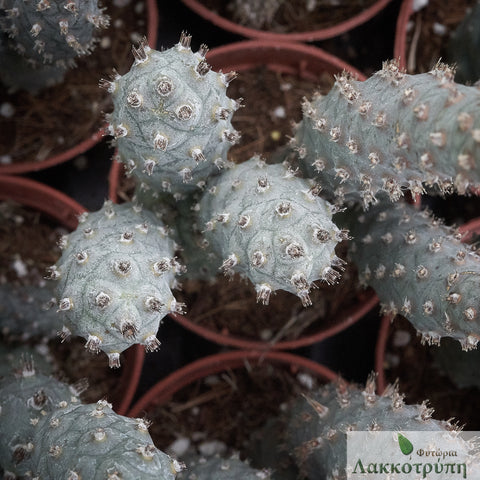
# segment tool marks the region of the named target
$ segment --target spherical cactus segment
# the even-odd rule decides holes
[[[453,440],[460,455],[469,455],[473,458],[470,444],[458,436],[458,428],[449,421],[443,421],[432,419],[433,408],[428,407],[426,403],[415,405],[406,405],[396,385],[390,385],[380,397],[375,391],[375,375],[370,375],[364,388],[354,385],[349,385],[343,380],[320,387],[318,391],[304,396],[296,400],[287,413],[287,426],[286,441],[304,477],[310,480],[321,478],[340,480],[346,480],[347,450],[347,431],[391,431],[395,432],[422,431],[443,432]],[[472,473],[478,471],[478,456]],[[377,453],[380,460],[385,453],[382,450]]]
[[[171,290],[177,286],[176,277],[183,269],[175,258],[175,243],[168,235],[168,230],[154,214],[131,203],[116,205],[106,201],[103,208],[96,212],[81,215],[78,229],[62,238],[59,243],[63,250],[61,258],[49,271],[50,278],[57,280],[58,311],[64,322],[62,336],[66,337],[71,333],[84,337],[87,341],[86,348],[95,354],[101,350],[108,354],[111,367],[119,367],[119,354],[134,343],[142,343],[148,351],[157,349],[159,345],[156,335],[161,321],[170,311],[181,313],[182,305],[176,302]]]
[[[211,70],[205,58],[208,49],[203,44],[195,54],[190,47],[190,36],[182,34],[179,42],[174,47],[161,52],[151,49],[144,40],[138,48],[133,48],[135,60],[129,72],[122,76],[116,75],[110,80],[101,80],[100,85],[112,94],[114,109],[107,117],[109,124],[109,133],[114,136],[119,158],[135,178],[158,191],[165,191],[179,195],[203,187],[208,177],[217,174],[227,163],[227,153],[231,145],[239,141],[239,133],[232,127],[230,119],[233,113],[239,106],[239,102],[228,98],[225,92],[229,82],[235,77],[234,73],[218,73]]]
[[[77,57],[89,54],[92,50],[96,41],[95,34],[97,30],[108,27],[109,18],[98,5],[98,0],[4,0],[0,6],[0,13],[3,13],[0,23],[0,29],[10,37],[9,48],[17,52],[30,62],[34,69],[44,64],[52,65],[64,70],[74,65]]]
[[[218,253],[221,262],[218,266],[228,278],[237,272],[249,279],[255,286],[258,301],[268,304],[271,293],[278,289],[286,290],[299,296],[304,306],[311,305],[309,293],[316,280],[334,283],[339,279],[343,263],[335,254],[335,245],[347,237],[346,232],[339,229],[331,220],[333,207],[318,196],[316,186],[310,181],[296,177],[294,171],[282,164],[267,165],[256,156],[248,161],[226,170],[209,183],[199,205],[198,214],[209,250]]]
[[[414,206],[401,202],[392,205],[387,199],[365,212],[353,210],[346,215],[347,222],[337,216],[336,221],[349,229],[354,239],[350,245],[351,257],[358,269],[361,284],[372,286],[379,297],[383,313],[391,315],[400,314],[409,320],[422,337],[422,343],[439,344],[442,337],[452,337],[460,342],[464,351],[476,348],[480,335],[480,324],[478,316],[480,309],[478,293],[480,278],[480,256],[468,244],[462,243],[462,234],[453,228],[445,225],[427,211],[417,211]]]
[[[323,187],[325,197],[340,204],[353,202],[363,204],[365,208],[376,203],[378,194],[386,192],[392,201],[400,200],[406,188],[416,194],[424,194],[426,186],[442,193],[456,192],[463,194],[480,185],[480,161],[478,144],[480,140],[480,117],[477,106],[480,98],[479,88],[454,83],[454,69],[439,63],[428,73],[413,75],[403,74],[396,61],[385,62],[382,69],[364,82],[358,81],[345,73],[337,77],[335,85],[326,96],[318,95],[303,103],[303,119],[297,126],[291,146],[296,152],[306,176],[316,179]]]
[[[32,454],[32,472],[40,478],[78,480],[82,479],[101,480],[136,479],[174,480],[176,474],[179,469],[179,464],[154,446],[148,431],[148,423],[143,419],[128,418],[115,413],[108,402],[101,400],[95,404],[81,405],[74,405],[56,409],[48,415],[48,420],[41,430],[37,431],[34,440],[36,447]]]
[[[79,404],[78,396],[82,390],[71,387],[37,371],[30,360],[24,360],[20,369],[5,376],[0,381],[0,441],[0,464],[4,471],[4,478],[23,478],[32,468],[32,455],[37,445],[34,439],[35,433],[47,422],[48,414],[57,408],[63,408],[71,404]]]

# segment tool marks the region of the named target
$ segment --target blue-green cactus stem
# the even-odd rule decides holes
[[[237,454],[232,455],[227,458],[223,458],[219,454],[207,457],[196,455],[192,455],[186,459],[185,464],[186,468],[177,476],[178,480],[271,480],[270,472],[264,469],[256,469],[252,467],[246,462],[241,460]]]
[[[33,338],[42,339],[54,338],[61,329],[62,325],[61,321],[56,312],[55,303],[55,294],[51,284],[48,283],[44,286],[37,286],[33,285],[19,286],[7,283],[0,286],[0,333],[6,338],[13,340],[21,340],[25,341]]]
[[[282,164],[267,165],[257,157],[226,170],[209,183],[198,207],[199,224],[203,226],[207,251],[218,257],[217,267],[230,277],[236,272],[248,278],[255,286],[258,301],[268,304],[271,293],[279,288],[297,294],[305,307],[311,304],[309,293],[317,280],[336,284],[344,263],[335,255],[335,245],[349,236],[334,224],[331,219],[334,208],[316,194],[316,187],[312,182],[296,177],[293,170]]]
[[[109,18],[99,6],[97,0],[3,0],[0,4],[0,11],[3,15],[0,20],[0,29],[10,37],[9,48],[20,54],[31,63],[33,68],[46,64],[65,70],[74,65],[77,57],[89,54],[95,45],[95,37],[96,31],[107,27],[109,23]]]
[[[323,186],[323,194],[330,200],[339,203],[361,203],[366,207],[376,203],[379,192],[386,192],[392,201],[400,200],[406,188],[415,194],[423,194],[425,186],[434,187],[444,193],[454,191],[463,194],[480,185],[480,118],[478,106],[480,99],[480,89],[454,83],[454,69],[440,63],[429,73],[414,75],[403,74],[396,61],[384,62],[383,68],[363,83],[345,72],[337,77],[334,88],[325,96],[318,94],[303,103],[303,119],[297,126],[291,146],[296,152],[306,176],[316,179]]]
[[[439,344],[441,337],[451,337],[457,339],[465,350],[475,348],[480,338],[480,323],[479,318],[480,306],[478,293],[480,282],[480,257],[469,245],[462,243],[462,234],[455,230],[442,224],[441,220],[434,218],[429,212],[416,210],[414,206],[401,202],[392,205],[386,199],[367,212],[351,211],[344,225],[349,228],[354,239],[351,245],[351,258],[358,268],[361,283],[373,287],[379,297],[383,312],[387,314],[401,314],[409,320],[422,337],[422,341],[431,344]],[[336,221],[342,224],[343,220],[337,217]]]
[[[110,80],[101,80],[100,85],[112,94],[114,111],[107,116],[109,123],[109,134],[115,137],[119,160],[125,164],[138,183],[143,183],[157,191],[165,191],[178,196],[203,187],[209,177],[216,174],[228,164],[227,153],[231,145],[239,141],[239,135],[231,124],[231,115],[240,106],[239,102],[228,98],[225,90],[236,74],[211,71],[205,58],[208,48],[203,44],[195,54],[190,47],[191,36],[182,34],[179,42],[173,47],[162,52],[151,49],[144,40],[138,48],[133,48],[135,60],[129,72],[122,76],[116,75]]]
[[[85,388],[85,384],[78,384],[72,387],[62,383],[52,377],[37,372],[30,360],[25,359],[22,363],[21,368],[14,373],[7,375],[0,380],[0,440],[0,465],[4,470],[4,478],[9,479],[21,478],[32,470],[32,455],[36,447],[35,434],[48,420],[48,415],[57,408],[64,408],[68,405],[81,403],[78,396]]]
[[[66,337],[71,333],[84,337],[87,341],[86,348],[95,353],[101,350],[108,354],[111,367],[119,367],[119,354],[134,343],[141,343],[150,351],[159,347],[156,336],[161,320],[170,312],[182,312],[182,305],[176,302],[171,290],[177,286],[176,275],[184,270],[175,257],[175,243],[168,235],[168,230],[152,212],[130,203],[115,205],[107,201],[100,211],[81,215],[78,229],[63,237],[60,242],[63,253],[57,264],[50,268],[50,278],[57,280],[58,311],[62,316],[64,324],[62,336]]]
[[[128,418],[115,413],[108,402],[101,400],[95,404],[63,406],[51,412],[41,430],[37,430],[33,440],[35,447],[32,453],[32,471],[38,478],[78,480],[82,479],[101,480],[136,479],[174,480],[176,474],[180,469],[179,464],[154,446],[148,430],[149,423],[143,419]]]
[[[458,450],[458,454],[476,460],[469,444],[458,436],[458,429],[451,422],[432,419],[433,409],[425,403],[414,405],[406,405],[396,385],[389,385],[382,395],[376,395],[375,376],[371,375],[363,388],[348,384],[343,380],[320,387],[317,391],[304,396],[295,401],[286,414],[287,428],[286,441],[303,475],[310,480],[322,478],[333,480],[346,480],[347,431],[390,431],[394,432],[423,431],[443,431],[446,435],[450,435]],[[379,447],[378,458],[382,459],[385,454],[381,446],[372,444],[364,445],[371,452],[374,446]],[[478,455],[475,463],[471,465],[473,475],[479,472]]]

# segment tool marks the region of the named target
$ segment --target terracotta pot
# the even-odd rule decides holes
[[[208,8],[199,0],[182,0],[189,8],[206,20],[227,31],[247,38],[267,40],[278,42],[308,42],[327,39],[336,37],[366,22],[372,18],[384,8],[388,4],[390,0],[378,0],[369,7],[356,15],[336,25],[326,28],[311,31],[287,33],[283,34],[246,27],[219,15]]]
[[[85,152],[100,142],[105,134],[105,127],[102,127],[98,132],[92,132],[90,136],[76,145],[64,151],[47,158],[41,161],[20,162],[8,164],[0,165],[0,174],[23,174],[29,172],[38,171],[56,165],[74,158],[79,155]],[[147,36],[149,45],[154,46],[156,45],[158,29],[158,9],[156,0],[146,0],[147,8],[146,14],[147,26]]]
[[[326,381],[333,381],[337,378],[336,374],[325,366],[303,357],[285,352],[266,352],[234,350],[208,356],[195,361],[183,367],[169,375],[157,383],[142,396],[128,411],[128,416],[135,417],[154,407],[167,403],[176,392],[199,379],[225,371],[242,367],[249,363],[259,365],[263,362],[290,367],[292,373],[302,370],[312,374],[315,378]]]
[[[394,44],[394,58],[399,59],[400,65],[401,68],[405,69],[407,65],[407,49],[406,44],[408,23],[413,12],[413,0],[403,0],[402,2],[397,20]]]
[[[280,44],[274,41],[254,40],[249,40],[222,46],[211,50],[207,56],[208,63],[216,70],[241,72],[265,65],[272,71],[289,74],[296,75],[304,79],[315,81],[324,73],[337,74],[345,70],[353,73],[361,80],[366,79],[362,73],[340,59],[316,47],[302,44]],[[378,299],[372,290],[367,290],[360,295],[355,306],[345,311],[337,318],[332,327],[320,329],[315,334],[305,335],[295,340],[289,341],[267,342],[259,340],[252,340],[228,333],[217,331],[198,325],[190,317],[171,314],[173,318],[184,327],[209,340],[219,344],[245,349],[270,350],[293,349],[312,344],[330,337],[352,325],[377,305]],[[123,170],[122,164],[113,162],[109,177],[109,198],[118,202],[119,183]]]
[[[427,71],[434,66],[437,61],[447,62],[445,48],[450,35],[463,18],[466,10],[455,2],[445,3],[446,10],[440,18],[447,17],[443,27],[445,27],[445,31],[442,35],[442,41],[441,50],[439,50],[427,35],[422,33],[422,21],[427,14],[422,11],[428,7],[415,11],[415,0],[402,0],[402,1],[397,19],[394,44],[394,58],[399,58],[400,62],[400,67],[413,74]],[[425,50],[432,57],[429,59],[430,65],[421,65],[417,58],[416,53]],[[450,18],[445,14],[449,11],[448,7],[454,7],[458,9]],[[428,41],[431,48],[422,49],[422,42]],[[428,35],[436,36],[435,32],[429,32]],[[411,41],[409,35],[409,31],[412,31]],[[411,48],[414,43],[417,48]]]
[[[387,385],[385,370],[386,354],[387,343],[390,335],[392,323],[394,319],[391,315],[387,315],[382,318],[379,329],[376,346],[375,355],[375,370],[378,374],[377,383],[379,394],[382,394]],[[476,218],[459,227],[460,232],[467,232],[462,241],[467,242],[468,243],[474,233],[480,233],[480,218]]]
[[[47,215],[60,224],[70,230],[74,230],[78,224],[78,215],[85,211],[85,208],[73,199],[58,190],[36,181],[23,177],[0,175],[0,201],[11,200],[25,206],[39,211]],[[123,395],[119,398],[110,399],[118,413],[125,414],[132,400],[138,385],[145,355],[144,348],[140,345],[136,345],[125,352],[126,357],[124,363],[118,389]]]

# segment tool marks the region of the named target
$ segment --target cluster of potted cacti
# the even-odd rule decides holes
[[[133,345],[142,345],[148,353],[161,348],[161,324],[166,315],[183,315],[189,308],[173,296],[184,278],[217,283],[218,287],[238,276],[249,283],[258,304],[269,305],[279,289],[288,292],[305,308],[315,309],[310,294],[319,282],[336,285],[347,261],[357,265],[360,284],[374,288],[384,313],[404,315],[427,344],[438,344],[447,336],[458,341],[465,352],[477,348],[480,334],[478,290],[480,258],[473,248],[461,242],[464,235],[406,199],[424,195],[475,194],[479,186],[480,137],[479,88],[455,83],[453,68],[439,62],[428,74],[407,75],[396,60],[385,61],[381,69],[363,82],[347,71],[337,75],[332,90],[326,95],[314,94],[302,103],[303,119],[292,128],[291,138],[267,163],[260,154],[235,164],[228,157],[229,148],[242,140],[231,122],[243,101],[227,96],[227,87],[237,74],[211,69],[205,44],[193,53],[190,34],[182,33],[174,47],[157,52],[145,39],[132,48],[134,62],[129,72],[98,81],[111,96],[113,109],[107,116],[106,133],[114,139],[115,160],[123,165],[135,188],[132,198],[119,205],[107,200],[98,212],[83,212],[58,241],[62,256],[46,271],[47,286],[23,288],[0,279],[0,326],[3,335],[25,332],[43,336],[55,330],[64,342],[72,335],[83,337],[89,353],[106,353],[110,368],[120,368],[122,353]],[[339,379],[294,401],[265,428],[274,430],[256,433],[274,449],[269,461],[254,460],[251,466],[235,456],[200,458],[195,453],[176,460],[157,449],[148,433],[148,420],[120,416],[104,398],[95,404],[82,404],[78,397],[82,386],[69,387],[33,365],[27,356],[0,379],[0,470],[6,478],[82,478],[178,478],[346,478],[346,431],[356,430],[442,430],[455,439],[459,429],[449,421],[431,420],[432,411],[426,404],[406,406],[396,386],[388,386],[380,397],[377,393],[373,374],[362,389]],[[81,17],[75,1],[41,1],[31,2],[0,2],[3,28],[16,38],[23,7],[31,6],[38,15],[60,10],[60,37],[76,52],[88,51],[90,43],[70,36],[70,27]],[[39,20],[30,29],[34,51],[57,68],[65,68],[48,54]],[[101,9],[86,13],[87,23],[101,27],[106,21]],[[461,446],[472,458],[469,472],[473,479],[480,466],[467,443]],[[348,241],[348,259],[337,257],[336,246]],[[28,48],[18,46],[8,54],[24,54],[28,59]],[[53,311],[40,311],[48,297]],[[270,459],[289,458],[286,467]],[[64,10],[76,20],[63,20]]]

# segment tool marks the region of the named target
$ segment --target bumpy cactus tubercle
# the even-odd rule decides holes
[[[291,143],[307,176],[317,179],[322,185],[324,194],[339,203],[361,203],[366,207],[377,202],[377,194],[386,192],[392,201],[398,201],[406,188],[418,195],[424,192],[424,185],[435,187],[444,193],[454,191],[463,194],[480,185],[479,165],[480,119],[477,106],[480,98],[480,92],[477,88],[456,84],[453,80],[454,70],[440,63],[428,74],[408,75],[402,72],[395,61],[384,62],[384,68],[362,83],[345,73],[338,77],[332,90],[325,96],[317,95],[310,101],[305,101],[303,107],[303,120],[296,126],[296,133]]]
[[[179,43],[172,48],[161,52],[151,49],[144,40],[138,48],[132,48],[135,60],[129,72],[122,76],[116,74],[112,80],[102,80],[99,84],[113,95],[114,111],[106,117],[110,124],[108,133],[115,137],[119,160],[125,164],[139,184],[143,183],[158,191],[166,191],[179,196],[202,187],[210,176],[215,174],[228,163],[227,154],[229,147],[238,141],[239,135],[232,126],[230,120],[232,114],[240,104],[226,96],[226,88],[236,74],[232,73],[217,73],[211,70],[205,58],[208,48],[203,44],[196,54],[190,48],[190,36],[182,34]]]
[[[344,225],[349,228],[354,238],[351,247],[352,258],[358,268],[361,284],[372,286],[380,299],[384,313],[394,315],[398,313],[406,317],[422,336],[422,341],[431,344],[438,344],[443,336],[457,339],[465,350],[475,348],[480,338],[478,290],[480,275],[480,256],[467,245],[461,242],[462,234],[444,225],[425,211],[418,212],[412,205],[401,203],[391,205],[385,201],[365,212],[351,211]]]
[[[199,224],[204,226],[204,235],[209,245],[206,251],[217,252],[221,256],[219,267],[228,277],[237,272],[248,278],[255,286],[258,301],[268,305],[271,292],[280,289],[295,293],[306,307],[311,304],[309,292],[316,280],[334,283],[338,280],[344,262],[335,255],[335,247],[338,242],[348,237],[347,233],[338,229],[331,219],[334,208],[316,195],[316,188],[313,183],[295,176],[295,172],[282,164],[267,165],[256,156],[248,161],[235,166],[216,177],[209,183],[198,207]]]
[[[63,338],[73,333],[87,339],[86,348],[95,353],[102,350],[108,354],[111,367],[119,367],[119,353],[135,343],[143,343],[147,350],[155,350],[159,345],[156,335],[161,319],[171,311],[182,312],[182,305],[177,303],[171,291],[177,284],[175,275],[184,270],[175,258],[175,244],[168,234],[167,228],[150,212],[132,204],[115,205],[107,201],[99,212],[81,215],[78,229],[61,239],[62,255],[56,265],[50,268],[50,278],[57,280],[58,310],[64,319]]]

